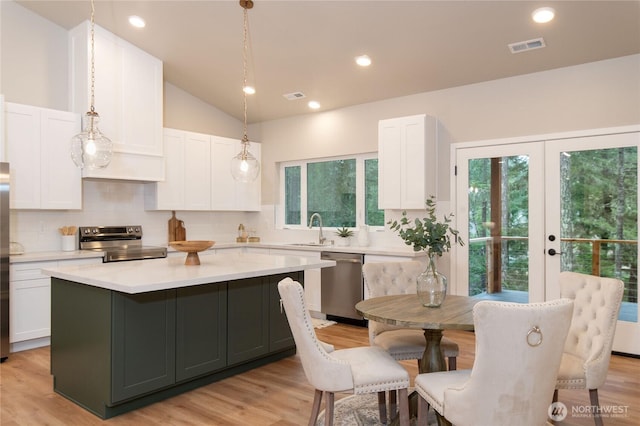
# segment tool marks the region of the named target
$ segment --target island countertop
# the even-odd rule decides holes
[[[200,256],[201,265],[184,265],[185,256],[132,261],[72,266],[42,269],[44,275],[110,290],[133,294],[248,278],[335,266],[335,261],[319,260],[293,256],[270,255],[247,253],[232,253]]]

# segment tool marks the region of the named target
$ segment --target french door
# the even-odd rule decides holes
[[[614,343],[614,350],[629,353],[640,354],[640,327],[638,321],[637,279],[638,253],[638,147],[640,143],[640,132],[630,132],[582,137],[568,137],[549,140],[454,148],[457,170],[455,189],[456,225],[466,245],[453,252],[456,267],[452,274],[452,292],[482,298],[523,302],[535,302],[559,298],[558,275],[563,270],[620,278],[626,285]]]

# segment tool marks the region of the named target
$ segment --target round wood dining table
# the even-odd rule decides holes
[[[365,318],[369,320],[406,328],[419,328],[424,330],[426,345],[425,350],[419,364],[419,373],[425,373],[446,370],[445,360],[440,348],[440,343],[444,330],[450,329],[465,330],[474,330],[473,315],[473,307],[480,299],[463,296],[447,295],[442,305],[436,308],[422,306],[417,294],[406,294],[404,295],[392,295],[372,298],[361,301],[355,305],[356,311]]]

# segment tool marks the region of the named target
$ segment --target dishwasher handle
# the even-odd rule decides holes
[[[332,260],[336,262],[337,263],[348,263],[361,264],[362,262],[358,259],[342,259],[328,258],[328,260]]]

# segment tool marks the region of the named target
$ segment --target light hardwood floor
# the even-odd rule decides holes
[[[114,418],[104,421],[52,391],[52,377],[49,370],[49,348],[40,348],[14,354],[0,368],[0,422],[1,426],[74,425],[238,425],[246,426],[289,425],[306,425],[311,408],[314,390],[307,384],[298,356],[294,356],[248,372],[192,391]],[[640,424],[640,360],[626,357],[613,356],[605,386],[599,390],[601,405],[627,407],[627,414],[618,418],[604,420],[607,426],[634,426]],[[339,324],[316,331],[319,338],[335,345],[337,349],[368,344],[367,329]],[[469,332],[446,332],[445,334],[459,343],[460,351],[458,369],[471,368],[474,355],[474,334]],[[560,391],[560,400],[569,406],[584,406],[589,404],[587,390]],[[557,424],[564,426],[593,425],[592,418],[577,418],[570,415],[566,420]],[[403,362],[413,378],[417,373],[417,363]],[[337,399],[349,394],[340,394]]]

